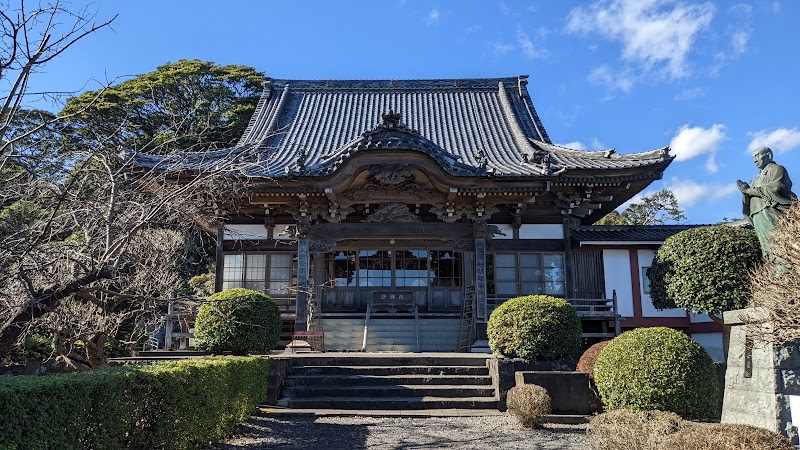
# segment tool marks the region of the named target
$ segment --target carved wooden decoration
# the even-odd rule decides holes
[[[380,223],[384,222],[399,223],[417,223],[422,222],[421,218],[412,213],[409,209],[407,205],[398,203],[392,203],[378,209],[375,213],[368,216],[365,221],[371,223]]]

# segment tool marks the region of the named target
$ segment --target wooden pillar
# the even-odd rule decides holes
[[[485,220],[475,221],[473,228],[473,233],[475,240],[475,250],[474,254],[475,262],[475,268],[474,275],[476,300],[475,323],[488,323],[487,288],[486,261],[486,240],[488,236],[488,225]]]
[[[566,298],[575,298],[575,277],[573,276],[574,270],[573,271],[574,259],[572,253],[571,231],[575,229],[580,225],[580,221],[578,219],[567,216],[563,222],[564,246],[564,262],[565,290]]]
[[[309,238],[308,233],[309,229],[309,225],[308,221],[301,221],[297,227],[297,244],[298,252],[297,281],[296,308],[295,331],[308,331],[308,310],[307,303],[309,284],[310,261]]]
[[[225,226],[224,222],[219,222],[217,231],[216,254],[215,281],[215,292],[219,292],[222,290],[224,269],[224,234]]]

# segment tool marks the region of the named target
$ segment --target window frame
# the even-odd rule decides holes
[[[221,283],[222,291],[238,287],[249,288],[247,283],[262,283],[263,289],[255,289],[273,298],[280,299],[293,298],[295,294],[297,279],[297,252],[285,251],[287,252],[225,252],[223,255],[223,278]],[[285,278],[275,279],[271,278],[271,271],[273,267],[273,257],[281,256],[286,258],[287,254],[290,260],[288,285],[286,288],[286,292],[274,294],[270,293],[270,287],[271,283],[287,282]],[[259,273],[263,273],[262,279],[248,279],[248,273],[251,269],[249,262],[249,256],[264,256],[265,262],[263,267],[258,267]],[[233,280],[225,277],[230,271],[227,262],[228,257],[241,257],[241,266],[237,267],[239,278],[238,280]],[[280,268],[285,268],[285,266],[280,266]]]
[[[566,259],[564,253],[556,252],[510,252],[499,251],[487,253],[487,298],[511,298],[523,295],[548,295],[556,297],[566,298]],[[499,280],[497,274],[498,270],[497,261],[497,255],[513,255],[515,279]],[[560,258],[562,276],[556,280],[547,280],[545,261],[545,256],[556,256]],[[500,283],[505,284],[516,283],[515,293],[498,293]],[[524,258],[536,254],[539,266],[522,266]],[[524,276],[524,269],[538,269],[540,273],[538,281]],[[526,292],[522,289],[524,285],[530,285],[538,282],[541,287],[541,293]],[[547,283],[561,283],[563,290],[559,293],[548,292]],[[503,266],[499,269],[510,269],[512,266]]]

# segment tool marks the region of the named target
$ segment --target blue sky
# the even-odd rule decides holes
[[[267,2],[263,1],[156,1],[118,2],[109,0],[95,4],[99,19],[119,14],[112,27],[85,39],[49,65],[31,81],[31,90],[80,91],[99,87],[99,82],[145,73],[166,62],[196,58],[223,64],[250,65],[274,78],[319,79],[395,79],[496,77],[529,74],[529,92],[552,141],[575,148],[593,149],[616,148],[619,153],[641,152],[670,145],[677,157],[663,177],[644,192],[672,188],[691,223],[714,223],[724,218],[741,217],[741,198],[735,187],[735,179],[751,180],[757,172],[749,152],[755,145],[769,145],[796,180],[800,180],[800,57],[800,0],[703,1],[683,0],[527,1],[501,0],[420,1],[416,0]]]

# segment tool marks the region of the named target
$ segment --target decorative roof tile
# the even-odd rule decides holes
[[[319,81],[266,79],[262,96],[246,130],[235,149],[212,154],[220,157],[242,149],[256,153],[258,164],[247,168],[245,175],[271,178],[330,175],[350,157],[359,152],[380,149],[399,149],[423,152],[438,162],[444,170],[454,176],[539,177],[559,176],[567,172],[646,168],[662,171],[671,160],[667,148],[645,153],[618,155],[612,150],[593,152],[569,149],[552,144],[535,110],[527,90],[527,76],[505,78],[450,80],[347,80]],[[381,128],[381,116],[392,110],[403,127],[392,129]],[[158,159],[142,155],[136,158],[141,165],[153,167]],[[209,152],[202,163],[214,158]]]
[[[677,233],[693,228],[708,225],[593,225],[591,226],[582,226],[572,231],[571,236],[574,241],[585,242],[618,242],[622,243],[626,242],[662,242]]]

